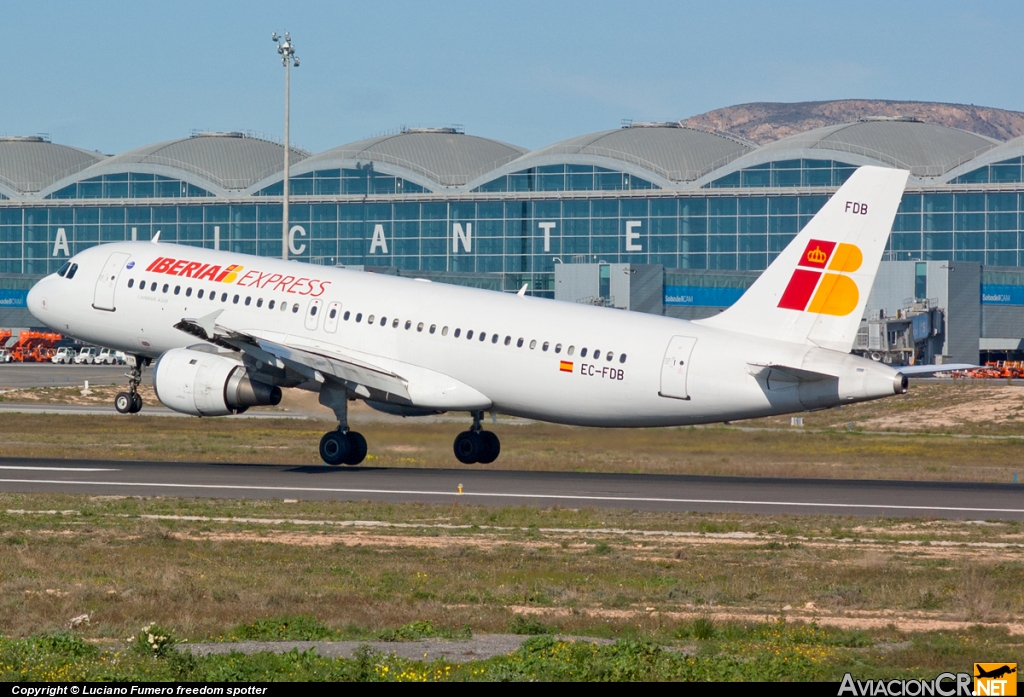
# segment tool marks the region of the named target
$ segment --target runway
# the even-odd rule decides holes
[[[1007,484],[796,479],[469,470],[355,468],[344,467],[105,461],[83,461],[0,458],[0,491],[184,497],[447,503],[503,506],[586,507],[685,512],[723,512],[1024,520],[1024,485]]]

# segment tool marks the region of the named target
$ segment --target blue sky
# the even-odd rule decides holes
[[[0,135],[51,134],[52,141],[112,153],[203,130],[249,130],[283,137],[283,72],[269,34],[290,29],[302,64],[292,75],[292,143],[315,152],[402,126],[464,125],[467,132],[534,148],[583,133],[617,127],[623,118],[668,121],[743,102],[823,100],[854,97],[960,102],[1024,111],[1024,41],[1024,2],[727,2],[690,3],[652,0],[575,2],[516,0],[504,3],[449,1],[291,2],[63,2],[4,0],[5,56],[0,74]]]

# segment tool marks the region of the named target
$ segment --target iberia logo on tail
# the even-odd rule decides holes
[[[804,251],[796,269],[779,303],[780,308],[837,316],[846,316],[856,308],[859,300],[859,291],[855,282],[847,274],[855,272],[862,266],[863,258],[860,248],[851,244],[811,239]]]

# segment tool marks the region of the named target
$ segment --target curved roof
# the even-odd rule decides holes
[[[959,129],[907,119],[871,119],[820,128],[791,136],[763,146],[756,151],[756,159],[760,162],[780,159],[779,154],[785,151],[794,151],[792,155],[826,159],[824,151],[856,155],[888,165],[909,170],[915,177],[938,177],[965,162],[999,145],[1000,141]]]
[[[527,151],[517,146],[494,140],[468,135],[454,129],[407,129],[397,134],[369,138],[333,148],[310,158],[303,165],[302,171],[311,171],[341,160],[352,161],[366,161],[386,163],[418,174],[436,184],[446,187],[458,187],[485,172],[496,168],[523,155]]]
[[[0,137],[0,183],[15,192],[22,193],[34,193],[65,177],[76,173],[106,158],[103,154],[72,147],[52,143],[40,137]]]
[[[283,169],[283,146],[273,142],[235,132],[223,133],[197,133],[190,137],[162,142],[127,151],[107,159],[87,173],[92,176],[115,170],[132,169],[133,165],[156,165],[193,174],[226,190],[241,190]],[[291,164],[296,163],[308,157],[308,153],[291,148]]]
[[[739,139],[707,131],[683,127],[674,123],[649,126],[637,125],[575,137],[534,151],[520,159],[524,167],[531,165],[529,161],[563,159],[567,156],[588,156],[627,163],[654,173],[671,182],[688,182],[753,150],[755,145]]]

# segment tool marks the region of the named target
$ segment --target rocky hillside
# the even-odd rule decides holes
[[[962,129],[1001,140],[1009,140],[1024,134],[1024,113],[1000,109],[970,105],[927,102],[852,99],[832,101],[789,103],[757,102],[728,107],[704,113],[681,121],[684,125],[730,133],[759,144],[763,144],[818,127],[853,121],[867,117],[890,116],[912,117],[925,122]]]

